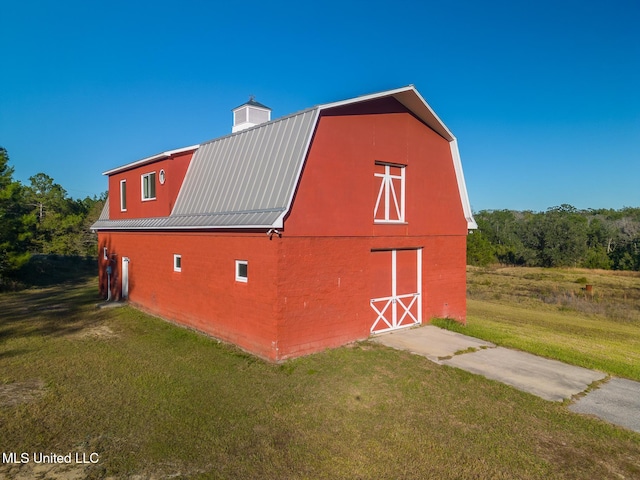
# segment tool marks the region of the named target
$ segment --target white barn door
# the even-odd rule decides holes
[[[422,249],[393,249],[371,251],[372,289],[370,303],[373,319],[370,331],[374,334],[411,326],[422,323]]]

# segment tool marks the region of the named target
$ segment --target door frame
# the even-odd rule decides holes
[[[371,253],[383,251],[391,251],[391,296],[379,297],[370,299],[370,306],[378,316],[370,328],[370,334],[376,334],[381,333],[422,324],[422,247],[416,248],[405,248],[373,250]],[[398,294],[397,283],[397,252],[401,250],[404,251],[411,250],[416,252],[416,291]],[[413,315],[410,310],[417,304],[417,314]],[[408,316],[413,321],[409,323],[405,323]],[[377,329],[381,321],[383,328]],[[386,317],[390,315],[390,319]]]
[[[129,257],[123,256],[121,260],[121,273],[122,271],[121,280],[121,299],[124,300],[128,299],[129,295],[129,265],[130,261]]]

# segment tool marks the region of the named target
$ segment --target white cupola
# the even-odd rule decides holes
[[[232,133],[233,133],[270,121],[271,113],[271,109],[263,104],[256,102],[253,96],[250,96],[249,101],[233,109],[233,120]]]

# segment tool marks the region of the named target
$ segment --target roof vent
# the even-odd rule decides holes
[[[232,133],[233,133],[270,121],[271,117],[271,109],[268,107],[260,103],[255,101],[254,96],[250,96],[249,101],[233,109],[233,122]]]

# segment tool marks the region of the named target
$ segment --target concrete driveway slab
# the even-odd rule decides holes
[[[604,420],[640,433],[640,382],[617,378],[612,378],[607,383],[600,385],[598,389],[589,392],[569,407],[572,412],[594,415]]]
[[[604,373],[591,370],[536,356],[528,353],[498,347],[493,349],[489,349],[455,356],[442,362],[445,365],[453,366],[512,386],[518,389],[552,401],[561,401],[586,390],[592,382],[606,378]]]
[[[408,351],[428,358],[436,363],[456,367],[512,386],[518,389],[551,401],[561,401],[585,391],[591,383],[606,378],[604,373],[570,365],[536,356],[528,353],[497,347],[491,343],[428,325],[422,327],[386,333],[371,338],[370,340],[396,349]],[[569,409],[576,413],[589,414],[640,433],[640,383],[624,379],[614,378],[578,399]]]
[[[424,356],[439,364],[441,358],[453,356],[457,352],[463,351],[472,348],[478,349],[483,348],[492,348],[496,346],[489,342],[446,330],[431,325],[427,325],[417,328],[407,329],[381,334],[371,338],[371,341],[396,349],[409,351],[416,354]]]

